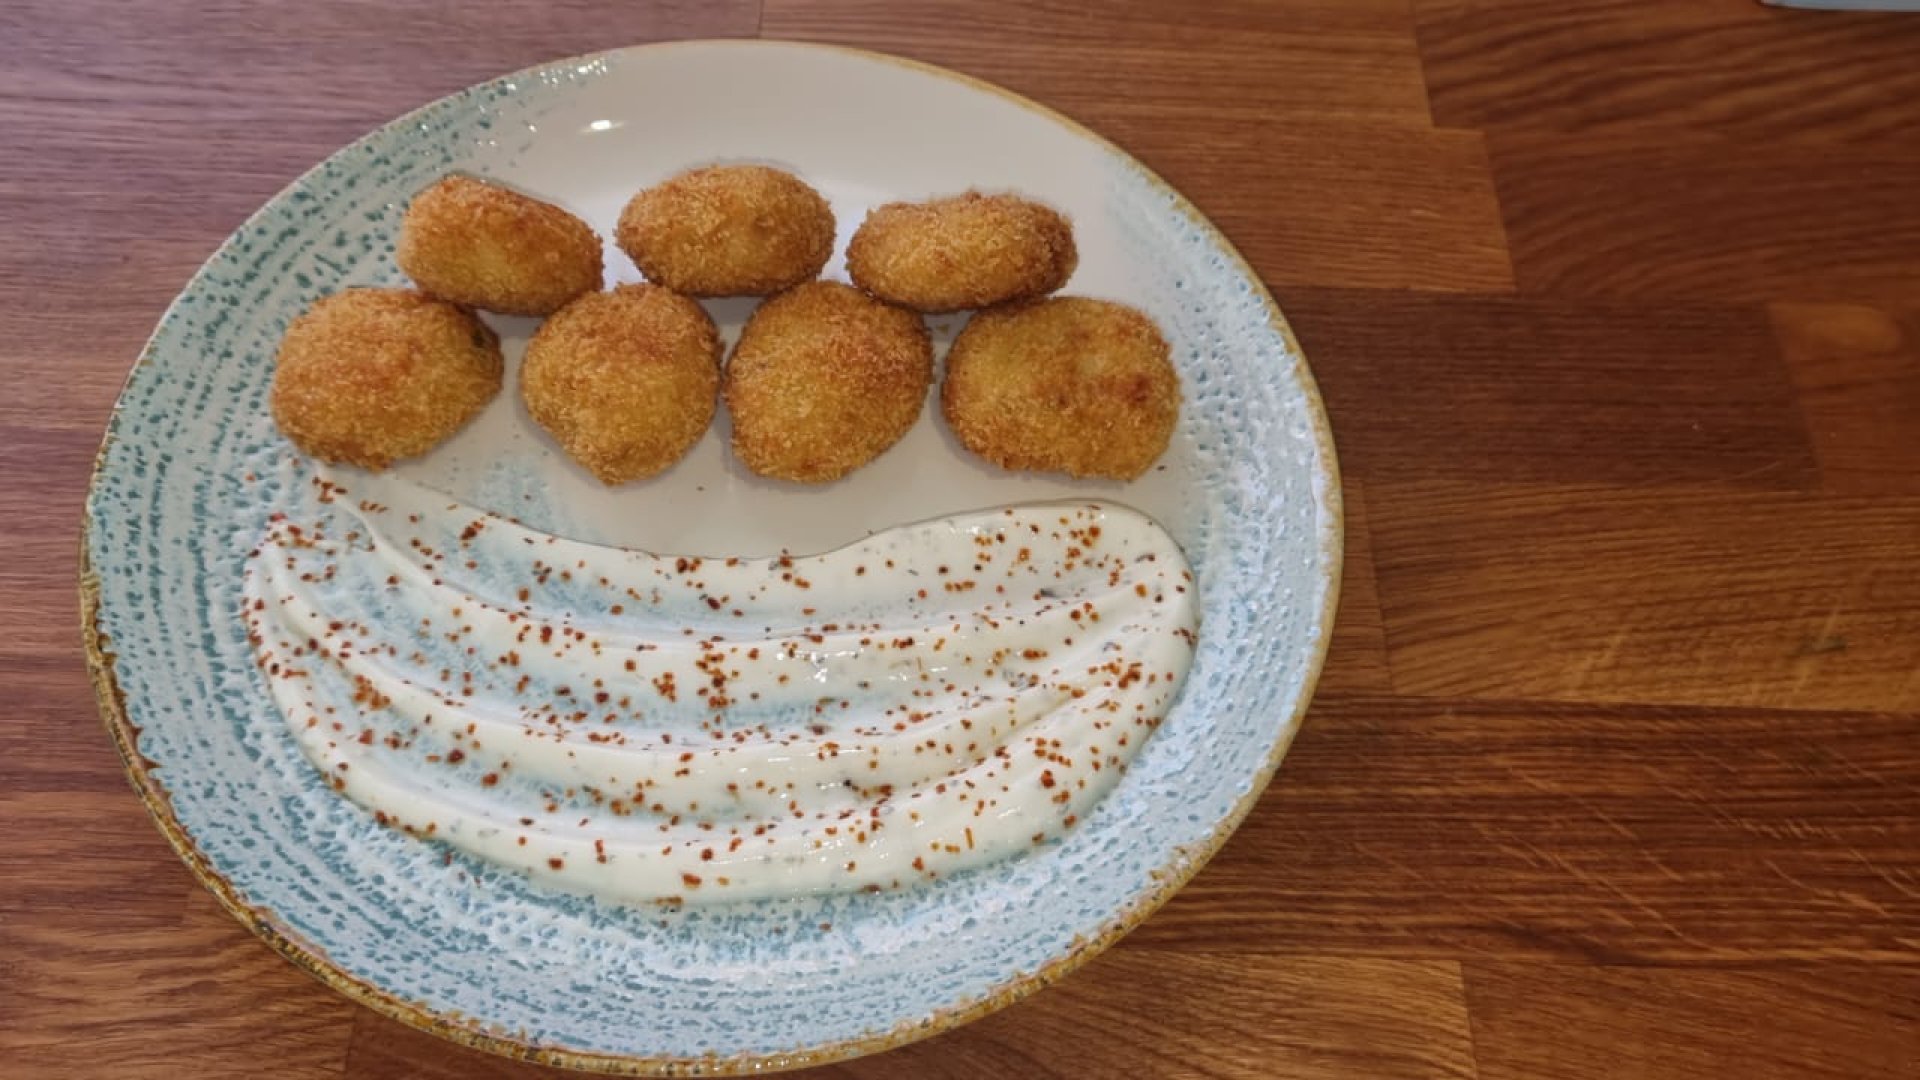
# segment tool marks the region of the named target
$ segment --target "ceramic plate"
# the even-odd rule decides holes
[[[1163,903],[1219,847],[1262,790],[1298,726],[1327,644],[1341,554],[1337,473],[1322,409],[1303,359],[1268,293],[1229,245],[1184,199],[1118,149],[1068,120],[981,82],[865,52],[765,42],[699,42],[636,48],[547,65],[477,86],[399,119],[330,158],[268,203],[214,255],[167,312],[131,375],[105,439],[88,503],[83,599],[101,705],[138,790],[187,863],[241,920],[302,967],[376,1010],[459,1041],[509,1055],[612,1071],[742,1071],[795,1066],[882,1049],[958,1024],[1015,1000],[1086,961]],[[1199,582],[1203,626],[1192,672],[1171,712],[1112,793],[1067,836],[1011,860],[901,891],[666,910],[608,905],[564,894],[386,828],[329,789],[276,714],[238,618],[244,558],[274,512],[309,510],[308,464],[277,434],[264,405],[279,334],[314,299],[348,285],[402,283],[391,253],[403,206],[414,191],[451,169],[489,175],[569,207],[606,234],[631,193],[697,163],[745,160],[791,168],[829,197],[844,241],[872,204],[979,188],[1018,190],[1065,210],[1076,223],[1081,263],[1066,292],[1128,301],[1154,316],[1172,341],[1186,396],[1175,443],[1156,469],[1135,483],[1081,483],[1000,472],[959,451],[931,407],[904,442],[847,480],[816,490],[755,481],[728,458],[723,419],[679,466],[655,480],[608,490],[574,467],[530,422],[513,389],[519,352],[536,323],[489,316],[508,346],[508,390],[451,443],[396,470],[406,480],[571,536],[664,552],[731,556],[830,549],[880,529],[972,509],[1065,496],[1123,502],[1156,517],[1185,549]],[[752,303],[707,304],[730,338]],[[609,244],[609,280],[638,280],[636,270]],[[931,319],[942,348],[965,319]]]

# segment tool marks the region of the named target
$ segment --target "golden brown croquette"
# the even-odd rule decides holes
[[[425,291],[442,299],[507,315],[549,315],[572,300],[602,286],[602,241],[584,221],[559,207],[481,180],[455,175],[444,178],[416,195],[404,217],[396,253],[397,264]]]
[[[724,390],[733,425],[732,451],[750,470],[765,476],[807,483],[821,483],[840,478],[876,458],[905,435],[919,416],[931,381],[933,348],[926,328],[915,314],[881,303],[844,284],[816,280],[767,300],[748,320],[728,365]]]
[[[873,209],[852,237],[846,255],[849,275],[855,284],[883,300],[926,313],[942,313],[1046,295],[1064,286],[1078,262],[1070,221],[1047,206],[1012,195],[967,194],[917,203],[893,202]]]
[[[1075,297],[1047,299],[978,312],[956,339],[948,355],[941,397],[944,416],[962,445],[1004,468],[1064,472],[1072,476],[1130,479],[1143,473],[1167,447],[1179,413],[1180,389],[1167,342],[1150,318],[1133,308],[1105,301]]]
[[[785,171],[756,165],[728,165],[694,169],[636,194],[623,210],[616,227],[615,240],[650,281],[696,297],[768,295],[815,278],[832,254],[836,226],[829,204],[814,189]]]
[[[605,484],[613,485],[655,475],[681,459],[707,429],[716,410],[721,344],[715,325],[696,301],[651,284],[629,284],[578,299],[544,322],[527,346],[519,386],[530,415],[577,461]]]
[[[468,310],[413,290],[361,288],[323,298],[292,322],[282,339],[270,394],[270,412],[283,433],[300,449],[317,458],[380,470],[396,460],[425,453],[472,419],[501,390],[503,363],[497,335]]]

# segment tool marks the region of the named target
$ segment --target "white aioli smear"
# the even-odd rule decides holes
[[[248,561],[245,612],[257,659],[305,753],[340,792],[391,826],[439,840],[560,887],[617,900],[695,903],[903,886],[1023,851],[1073,826],[1113,784],[1164,715],[1189,667],[1197,625],[1193,580],[1178,546],[1153,521],[1125,507],[1055,503],[991,510],[893,529],[824,555],[747,560],[658,556],[559,539],[386,476],[343,480],[325,472],[313,478],[330,513],[310,523],[276,519]]]

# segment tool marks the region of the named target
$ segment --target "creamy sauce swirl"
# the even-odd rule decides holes
[[[1177,544],[1145,515],[1109,504],[1043,504],[989,510],[889,530],[823,555],[746,559],[661,556],[561,539],[387,477],[343,477],[316,475],[323,512],[308,522],[276,517],[247,563],[245,613],[257,660],[305,754],[337,790],[390,826],[441,841],[562,888],[624,901],[695,903],[904,886],[1024,851],[1072,827],[1116,781],[1172,703],[1190,663],[1198,623],[1192,577]]]

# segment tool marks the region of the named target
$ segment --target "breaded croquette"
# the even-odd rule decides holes
[[[751,470],[765,476],[807,483],[836,480],[871,461],[903,437],[919,416],[932,378],[932,349],[929,334],[917,315],[879,302],[842,283],[816,280],[765,301],[745,326],[726,370],[725,395],[732,421],[734,454]]]
[[[721,344],[715,325],[697,302],[651,284],[626,284],[609,292],[591,293],[573,302],[545,321],[528,344],[520,377],[520,391],[531,416],[577,461],[605,484],[614,485],[658,474],[683,457],[707,429],[716,410]]]
[[[1047,206],[1012,195],[967,194],[917,203],[890,203],[873,209],[852,237],[845,257],[852,282],[880,299],[926,313],[942,313],[1046,295],[1064,286],[1078,262],[1070,221]]]
[[[270,410],[279,427],[297,447],[317,458],[380,470],[397,460],[425,453],[472,419],[500,391],[504,364],[497,335],[468,310],[413,290],[360,288],[325,297],[292,322],[282,339],[270,394]]]
[[[404,216],[395,260],[423,290],[444,300],[499,313],[530,316],[549,315],[577,297],[600,288],[603,274],[602,241],[584,221],[559,207],[487,182],[456,175],[444,178],[416,195]]]
[[[636,194],[621,213],[614,238],[649,281],[697,297],[768,295],[815,278],[833,253],[835,221],[828,203],[817,191],[787,172],[754,164],[696,168]]]
[[[1179,413],[1180,389],[1167,341],[1146,314],[1117,303],[1076,297],[1048,299],[981,311],[975,315],[950,347],[941,397],[944,416],[960,442],[979,456],[1009,469],[1065,472],[1071,476],[1130,479],[1143,473],[1166,450]]]

